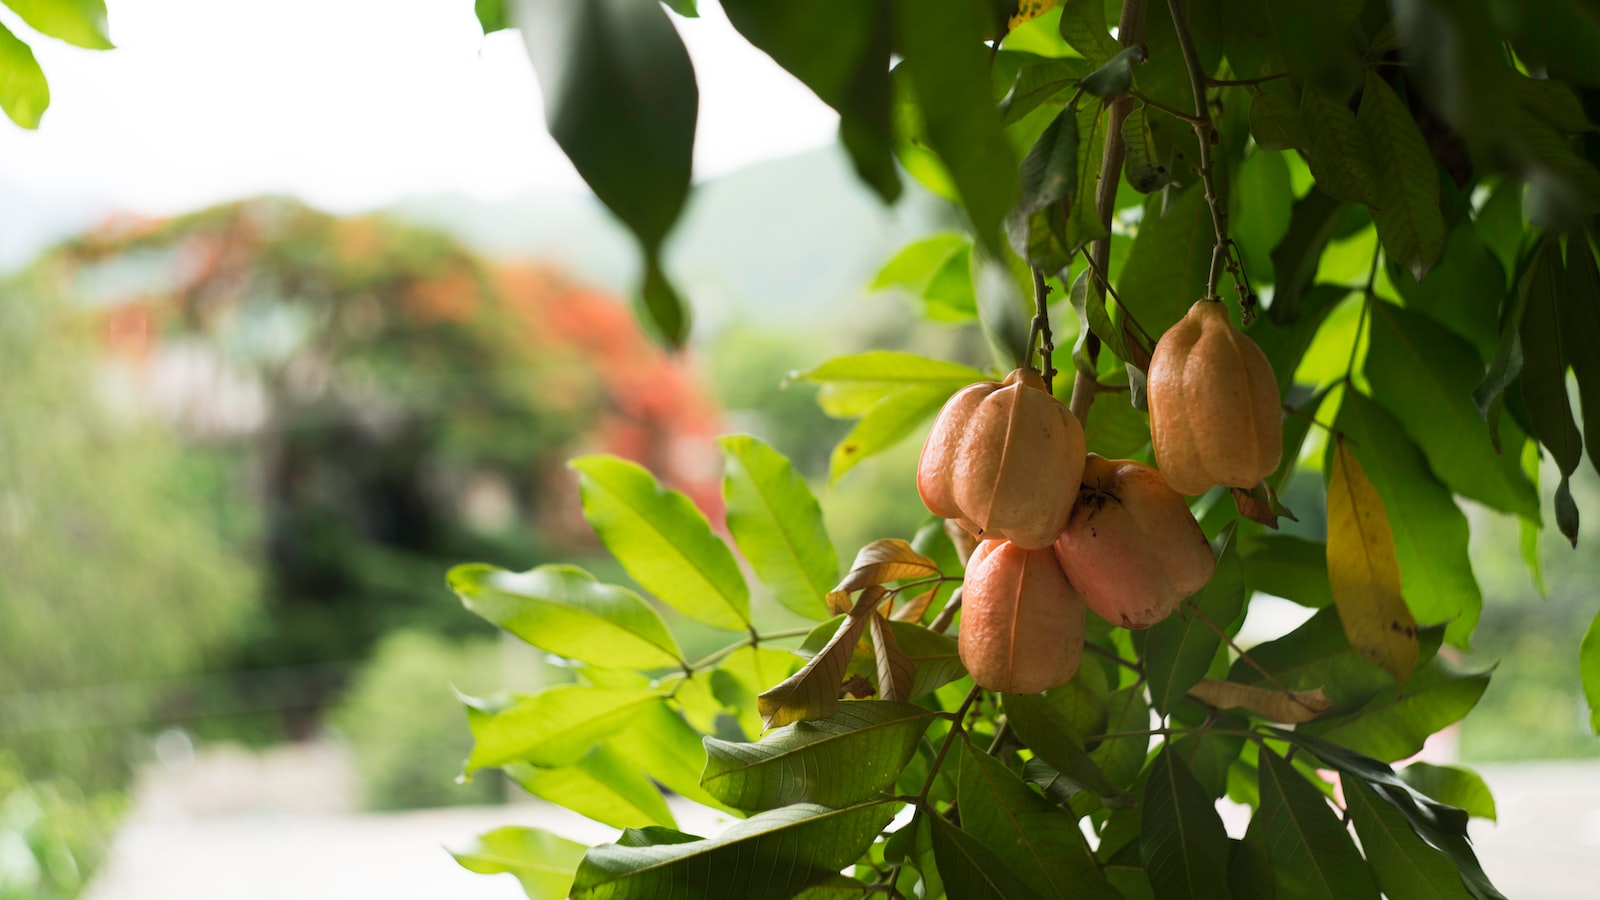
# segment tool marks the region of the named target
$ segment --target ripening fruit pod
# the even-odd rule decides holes
[[[1158,467],[1174,490],[1186,495],[1197,495],[1216,485],[1250,489],[1278,467],[1281,455],[1280,395],[1271,365],[1257,344],[1233,326],[1221,301],[1201,300],[1158,341],[1148,372],[1148,404],[1153,448]]]
[[[1167,617],[1180,601],[1203,588],[1212,576],[1215,564],[1211,549],[1184,498],[1170,487],[1159,471],[1134,460],[1108,460],[1091,453],[1087,459],[1082,490],[1068,525],[1053,547],[1067,578],[1088,607],[1110,623],[1133,629],[1147,628]]]
[[[989,540],[981,543],[970,559],[963,588],[958,647],[962,662],[980,687],[1010,693],[1036,693],[1065,683],[1076,673],[1082,653],[1086,623],[1085,605],[1066,578],[1051,549],[1028,550],[1008,541]]]
[[[1001,383],[987,382],[970,385],[954,395],[943,407],[924,446],[918,469],[918,488],[925,505],[938,516],[956,521],[971,533],[985,539],[1008,540],[1026,549],[1048,548],[1064,527],[1077,493],[1085,457],[1085,439],[1081,425],[1066,406],[1049,394],[1038,371],[1019,367]]]

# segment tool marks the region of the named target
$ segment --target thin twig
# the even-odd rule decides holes
[[[1135,90],[1131,90],[1127,93],[1147,106],[1192,125],[1200,124],[1204,121],[1191,114],[1186,113],[1166,105]]]
[[[1206,77],[1198,58],[1180,0],[1167,0],[1181,51],[1189,74],[1195,106],[1195,120],[1192,124],[1200,145],[1200,172],[1215,234],[1215,242],[1207,281],[1205,299],[1218,299],[1217,287],[1229,246],[1225,212],[1216,193],[1214,181],[1211,142],[1214,126],[1210,118],[1206,98]]]
[[[1230,87],[1249,86],[1269,82],[1287,77],[1291,74],[1287,72],[1280,72],[1254,78],[1242,79],[1220,79],[1207,77],[1203,80],[1208,87]]]
[[[961,722],[967,711],[982,693],[982,688],[974,685],[955,713],[951,728],[933,761],[923,786],[918,795],[918,806],[922,807],[926,805],[928,795],[938,775],[944,760],[957,735],[965,733]]]
[[[1154,344],[1155,338],[1137,319],[1122,300],[1116,290],[1110,283],[1106,271],[1090,252],[1081,253],[1088,264],[1093,282],[1098,283],[1104,293],[1109,293],[1112,299],[1116,301],[1125,319],[1150,343]]]
[[[721,648],[698,661],[685,664],[686,674],[692,675],[697,671],[713,664],[745,647],[756,646],[761,642],[808,635],[814,628],[808,627],[798,628],[764,634],[752,632],[751,636]]]
[[[1138,663],[1128,660],[1113,652],[1091,643],[1084,643],[1084,649],[1089,652],[1130,669],[1142,675],[1144,670]]]
[[[1346,373],[1344,380],[1346,384],[1352,384],[1353,369],[1357,357],[1363,331],[1371,315],[1371,305],[1375,297],[1374,286],[1382,251],[1381,244],[1375,244],[1372,262],[1364,292],[1363,303],[1352,345]]]
[[[1048,314],[1048,295],[1050,288],[1041,269],[1032,266],[1031,271],[1033,284],[1035,305],[1035,314],[1030,326],[1030,332],[1028,340],[1028,351],[1030,362],[1035,349],[1035,340],[1039,341],[1037,349],[1042,361],[1041,372],[1047,393],[1053,393],[1053,378],[1057,371],[1053,367],[1052,355],[1054,347]]]

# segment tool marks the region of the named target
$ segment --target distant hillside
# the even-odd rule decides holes
[[[800,322],[843,311],[863,297],[865,286],[880,265],[906,240],[939,227],[942,203],[908,184],[908,196],[890,210],[859,185],[838,148],[830,147],[785,159],[758,164],[696,186],[687,214],[668,244],[668,262],[706,324],[745,317]],[[556,262],[581,278],[624,295],[631,289],[637,261],[628,235],[592,196],[541,192],[503,204],[484,204],[455,194],[404,200],[389,210],[402,218],[443,228],[483,252],[500,257],[541,259]]]

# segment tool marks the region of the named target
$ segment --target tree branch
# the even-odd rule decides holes
[[[1218,299],[1217,288],[1224,262],[1228,256],[1229,242],[1225,220],[1226,214],[1222,208],[1214,186],[1211,142],[1214,126],[1210,118],[1205,95],[1207,80],[1198,58],[1180,0],[1167,0],[1180,47],[1190,79],[1195,105],[1195,118],[1192,123],[1200,145],[1200,172],[1216,238],[1207,281],[1205,299]]]

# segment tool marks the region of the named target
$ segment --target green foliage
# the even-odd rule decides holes
[[[17,126],[36,130],[50,102],[50,93],[46,78],[29,45],[4,25],[0,25],[0,106]],[[113,45],[106,34],[106,9],[103,0],[5,0],[5,4],[29,26],[40,34],[83,48],[97,50],[111,49]]]
[[[1565,6],[1548,17],[1469,3],[1065,2],[1020,4],[884,2],[841,6],[825,24],[790,11],[730,3],[738,29],[842,114],[841,136],[866,184],[892,203],[895,185],[882,168],[885,133],[904,172],[956,206],[968,233],[919,238],[886,263],[872,287],[905,290],[932,322],[978,326],[1001,363],[1054,367],[1076,323],[1071,399],[1095,453],[1146,456],[1145,369],[1163,334],[1201,298],[1227,300],[1233,320],[1263,348],[1289,407],[1279,468],[1252,491],[1213,492],[1191,502],[1218,561],[1211,583],[1158,626],[1136,634],[1094,620],[1074,679],[1036,696],[994,696],[972,685],[960,667],[958,606],[944,594],[965,567],[937,529],[867,542],[842,580],[827,559],[834,542],[796,470],[767,445],[727,438],[727,526],[739,554],[791,611],[826,622],[778,630],[752,594],[718,529],[642,472],[581,462],[589,520],[635,580],[664,604],[742,635],[703,660],[624,677],[571,653],[578,684],[469,712],[479,743],[468,766],[569,765],[583,738],[616,746],[616,709],[653,709],[705,736],[702,792],[754,816],[709,841],[665,830],[630,831],[583,857],[574,896],[825,896],[877,891],[917,897],[1498,897],[1465,839],[1468,815],[1494,815],[1488,789],[1466,769],[1390,766],[1479,705],[1494,669],[1455,661],[1494,614],[1472,533],[1510,526],[1540,579],[1538,455],[1549,453],[1557,530],[1577,541],[1584,439],[1594,437],[1600,282],[1590,235],[1600,203],[1600,146],[1590,119],[1600,78],[1580,48],[1595,29]],[[829,358],[801,372],[826,415],[855,421],[830,458],[831,483],[870,457],[887,467],[951,394],[994,373],[894,349]],[[1234,640],[1255,596],[1269,592],[1317,610],[1299,628],[1242,651]],[[1560,651],[1600,705],[1598,625]],[[1253,808],[1244,840],[1229,840],[1212,805],[1224,795]],[[887,114],[877,100],[887,47],[897,56]],[[805,632],[788,668],[765,655]],[[1338,772],[1342,796],[1316,770]]]
[[[80,895],[105,857],[123,806],[123,799],[112,791],[89,795],[68,778],[29,778],[10,755],[0,752],[0,846],[6,849],[0,860],[0,897],[34,900],[69,900]]]

